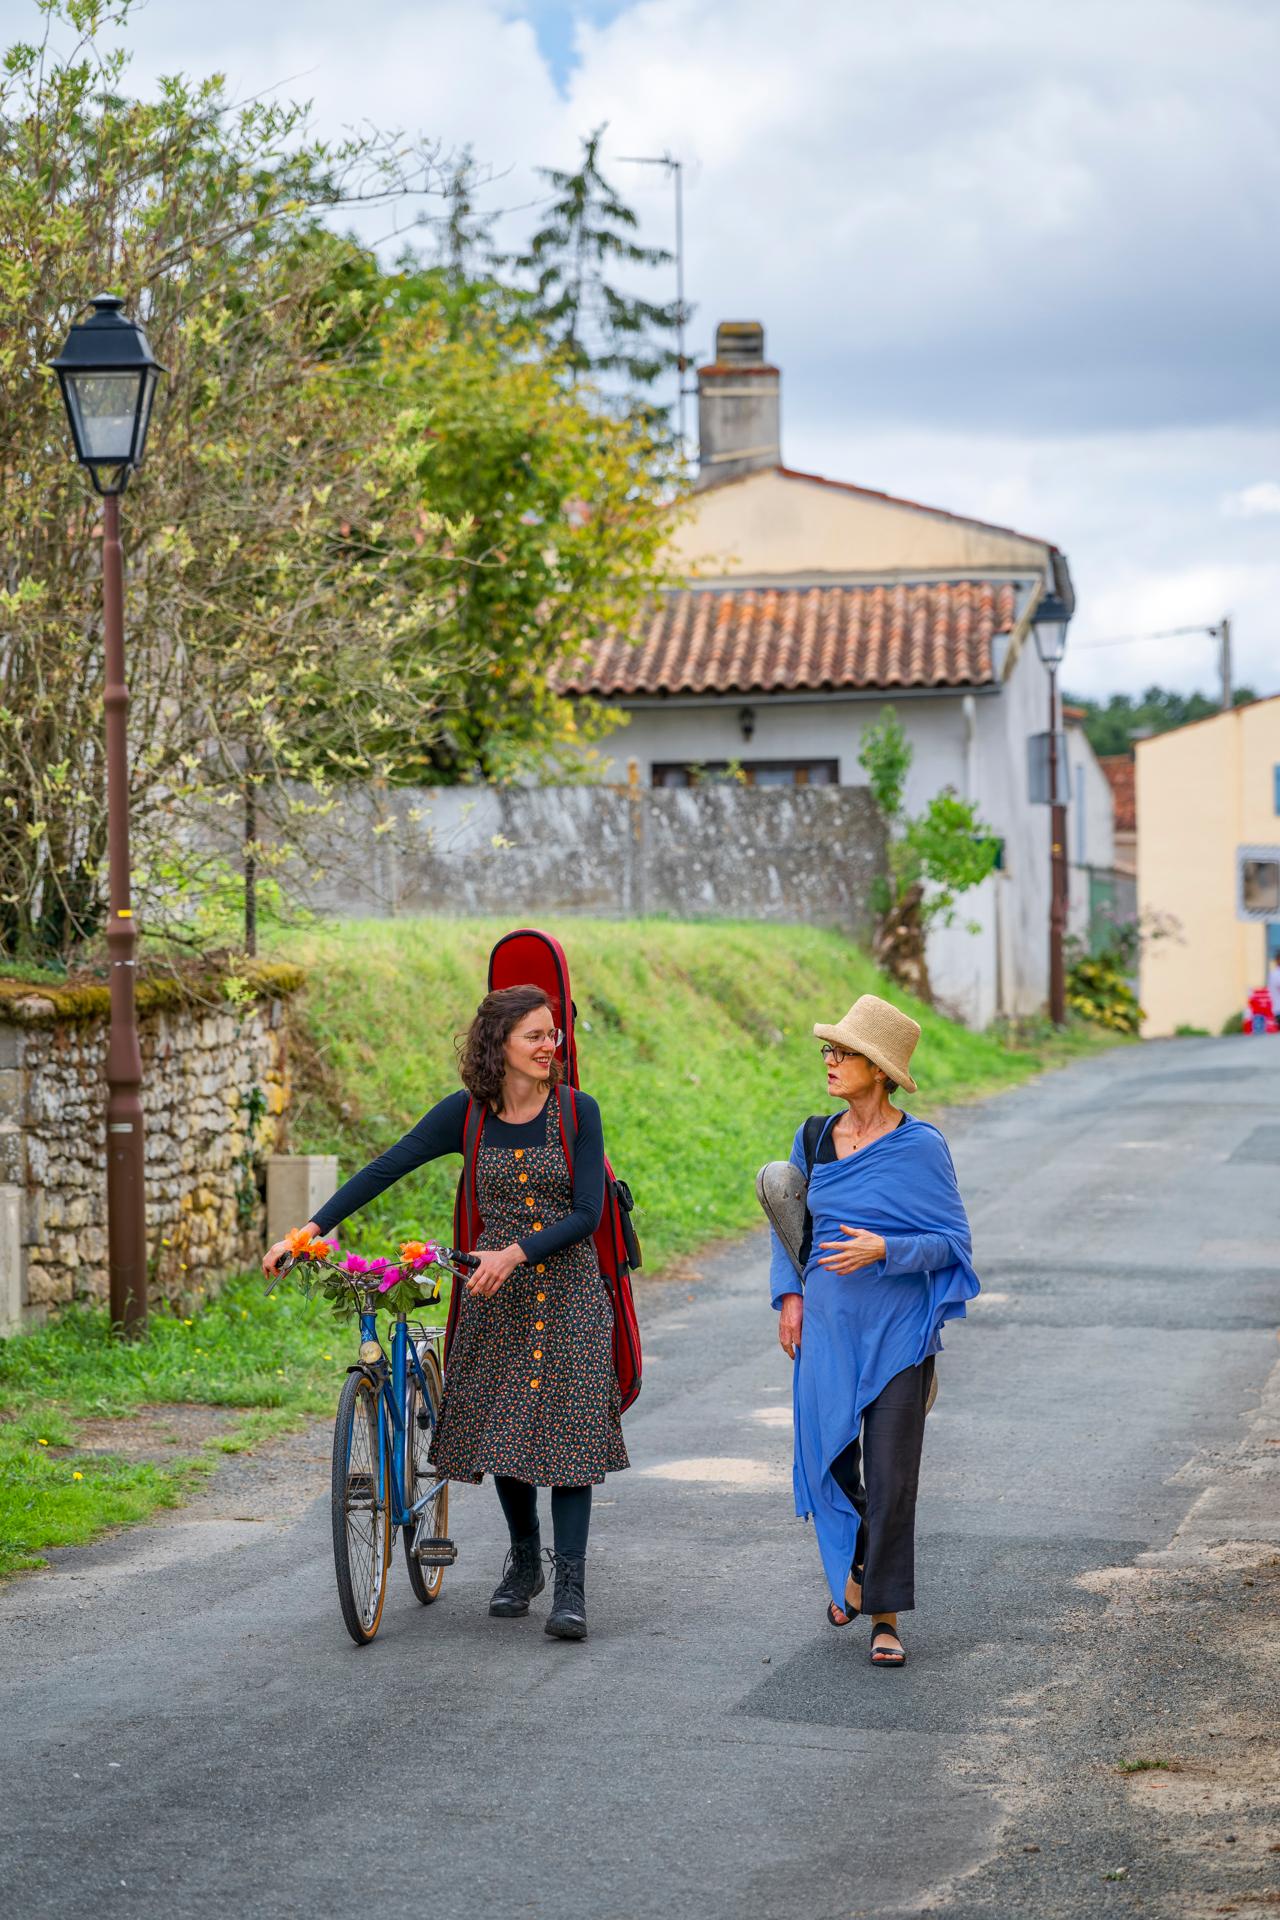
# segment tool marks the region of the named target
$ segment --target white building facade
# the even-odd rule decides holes
[[[689,784],[729,772],[754,784],[867,784],[858,756],[863,732],[892,704],[913,750],[906,800],[913,813],[948,786],[970,801],[1003,844],[999,871],[961,901],[957,924],[931,933],[927,961],[938,1002],[974,1026],[1042,1009],[1048,986],[1049,812],[1029,800],[1028,738],[1048,727],[1049,681],[1034,646],[1034,615],[1047,595],[1073,605],[1066,559],[1050,542],[782,466],[779,443],[779,374],[764,359],[762,330],[748,322],[718,329],[716,363],[699,371],[701,471],[692,513],[675,531],[671,545],[691,584],[669,595],[644,632],[599,643],[567,685],[619,708],[627,724],[605,742],[606,778],[659,786]],[[1071,862],[1110,864],[1110,791],[1081,731],[1072,728],[1069,745]]]

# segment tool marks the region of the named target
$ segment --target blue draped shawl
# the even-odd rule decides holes
[[[829,1469],[859,1432],[863,1413],[896,1374],[941,1350],[942,1323],[965,1314],[965,1302],[978,1293],[980,1283],[972,1265],[970,1230],[946,1140],[934,1126],[908,1115],[891,1133],[843,1160],[815,1162],[808,1186],[814,1245],[805,1272],[802,1340],[793,1370],[794,1488],[797,1515],[812,1518],[832,1598],[841,1609],[858,1531],[858,1517]],[[876,1232],[886,1241],[886,1259],[845,1276],[817,1265],[823,1241],[839,1241],[841,1224]],[[794,1268],[775,1233],[771,1267],[771,1294],[776,1308],[785,1294],[802,1291]],[[804,1172],[802,1128],[796,1134],[790,1162]]]

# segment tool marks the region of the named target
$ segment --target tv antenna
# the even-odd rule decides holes
[[[677,327],[677,383],[678,429],[682,455],[686,446],[686,421],[685,398],[693,389],[686,387],[685,380],[688,364],[685,349],[685,329],[687,317],[684,292],[683,169],[684,162],[665,151],[659,156],[618,156],[623,163],[662,167],[673,180],[675,203],[675,252],[677,295],[676,305]]]

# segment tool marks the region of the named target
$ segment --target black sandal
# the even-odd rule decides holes
[[[906,1654],[896,1628],[884,1622],[873,1625],[871,1648],[869,1659],[872,1666],[899,1668],[905,1664]],[[887,1648],[878,1653],[876,1646],[877,1638],[888,1635],[897,1642],[897,1650]]]
[[[850,1611],[846,1608],[837,1609],[835,1602],[828,1602],[826,1613],[828,1622],[832,1627],[841,1628],[847,1626],[858,1617],[858,1609]],[[861,1587],[861,1576],[864,1570],[861,1566],[853,1565],[850,1570],[849,1580],[856,1579]],[[845,1613],[845,1619],[839,1619],[835,1617],[837,1610]],[[847,1597],[847,1580],[846,1585],[846,1601]]]

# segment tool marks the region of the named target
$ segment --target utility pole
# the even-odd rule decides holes
[[[1048,766],[1050,794],[1050,882],[1049,1001],[1050,1020],[1059,1028],[1065,1025],[1067,1016],[1065,946],[1069,913],[1069,879],[1067,863],[1067,810],[1064,798],[1069,775],[1067,766],[1059,766],[1059,746],[1061,741],[1057,687],[1057,665],[1049,666],[1049,711]]]
[[[665,152],[658,156],[618,156],[623,163],[664,167],[673,179],[675,198],[675,257],[677,292],[677,410],[679,438],[682,455],[686,444],[686,416],[685,401],[688,390],[685,380],[688,365],[685,340],[686,314],[684,286],[683,161]]]
[[[1216,628],[1211,628],[1210,632],[1216,634],[1219,643],[1222,711],[1230,711],[1233,705],[1231,638],[1231,624],[1229,616],[1224,615]]]

